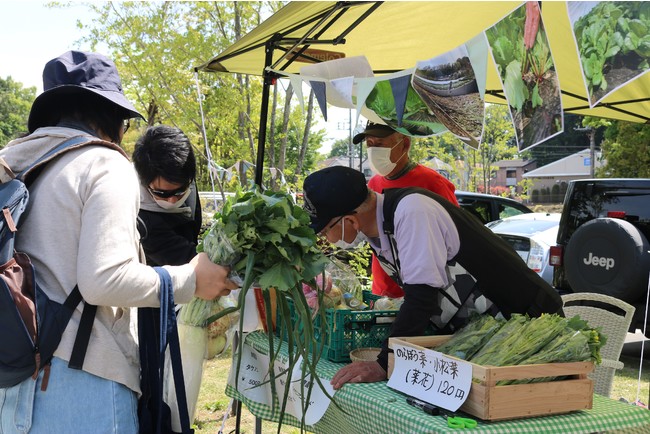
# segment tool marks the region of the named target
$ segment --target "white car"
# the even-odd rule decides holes
[[[549,263],[549,255],[550,247],[555,245],[559,226],[560,213],[527,213],[501,219],[486,224],[493,232],[499,235],[511,245],[532,270],[538,274],[547,282],[552,285],[553,275],[553,270]]]

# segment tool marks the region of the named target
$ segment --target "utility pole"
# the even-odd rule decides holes
[[[590,178],[594,178],[595,174],[595,142],[596,128],[590,127],[586,127],[580,128],[578,127],[574,128],[575,131],[587,133],[586,134],[589,139],[590,147]]]

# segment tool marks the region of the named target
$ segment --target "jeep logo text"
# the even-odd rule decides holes
[[[589,251],[589,257],[584,259],[584,264],[603,267],[607,270],[614,267],[615,263],[614,258],[601,257],[595,256]]]

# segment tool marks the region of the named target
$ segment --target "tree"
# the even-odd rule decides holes
[[[22,83],[14,81],[9,75],[5,80],[0,77],[0,147],[4,147],[6,143],[15,138],[22,133],[27,132],[27,122],[32,102],[34,101],[36,94],[36,88],[32,87],[24,88]]]
[[[478,162],[478,173],[481,177],[477,179],[476,187],[480,190],[489,193],[490,189],[490,181],[495,176],[496,167],[491,165],[497,161],[511,159],[517,155],[518,150],[514,143],[514,129],[511,120],[508,106],[488,104],[485,111],[485,119],[481,145],[478,150],[472,150],[472,161]]]
[[[602,168],[597,170],[597,176],[613,177],[650,178],[650,126],[645,124],[632,123],[620,121],[612,121],[611,125],[605,130],[605,139],[601,144],[603,158],[607,164]]]
[[[329,154],[328,155],[329,158],[338,157],[348,157],[350,152],[349,146],[350,142],[349,137],[345,138],[338,139],[333,143]],[[354,155],[354,150],[353,153]]]
[[[147,116],[149,125],[156,123],[170,124],[181,128],[190,138],[195,146],[198,163],[198,183],[200,188],[209,188],[206,142],[214,161],[222,167],[228,167],[242,160],[256,162],[262,84],[260,78],[235,74],[202,73],[198,81],[193,69],[223,50],[261,23],[262,19],[280,8],[284,2],[226,2],[122,2],[94,3],[87,6],[97,15],[91,23],[78,23],[90,33],[83,40],[107,46],[120,71],[127,94]],[[274,127],[268,139],[271,149],[265,157],[267,167],[273,166],[283,168],[285,164],[282,139],[288,123],[283,122],[284,127],[279,131]],[[275,90],[270,124],[274,126],[277,96]],[[203,119],[199,109],[197,85],[202,97]],[[285,98],[287,106],[292,106],[291,93],[288,89]],[[306,171],[311,168],[307,163],[299,167]],[[205,123],[205,139],[201,132]]]

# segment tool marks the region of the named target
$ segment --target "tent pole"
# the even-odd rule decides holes
[[[275,81],[275,74],[266,68],[272,64],[273,52],[278,35],[275,35],[267,41],[265,51],[265,67],[263,73],[263,78],[262,99],[260,113],[260,121],[258,137],[258,145],[256,161],[255,176],[255,184],[262,188],[263,169],[268,118],[268,108],[270,96],[270,87]]]

